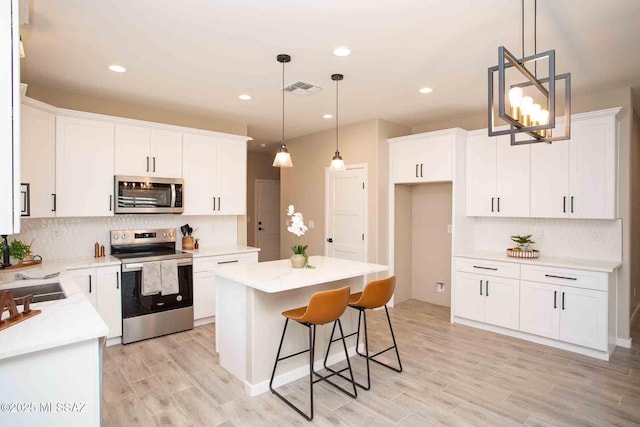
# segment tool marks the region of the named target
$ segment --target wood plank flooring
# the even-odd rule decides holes
[[[357,400],[353,400],[322,383],[315,386],[315,417],[312,424],[338,426],[525,426],[578,425],[591,426],[625,426],[640,425],[640,315],[632,325],[633,349],[616,348],[610,363],[460,325],[449,324],[449,309],[410,299],[390,310],[405,370],[400,374],[372,363],[372,390],[359,392]],[[123,346],[112,346],[105,350],[104,365],[103,426],[302,426],[308,423],[269,392],[254,398],[245,395],[242,385],[219,366],[214,346],[215,325],[206,325],[190,331]],[[390,343],[384,312],[368,312],[371,349],[385,349]],[[283,387],[281,391],[301,404],[307,404],[307,381],[303,379]],[[361,358],[352,358],[359,379],[363,379],[365,365]]]

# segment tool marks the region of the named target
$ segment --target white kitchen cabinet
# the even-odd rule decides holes
[[[616,214],[615,210],[616,192],[616,128],[617,124],[616,115],[619,109],[612,109],[572,116],[571,140],[549,144],[533,144],[531,148],[531,217],[562,218],[614,219]]]
[[[111,267],[101,267],[96,269],[98,289],[97,300],[97,308],[100,315],[109,328],[109,332],[107,338],[122,337],[122,316],[120,270],[120,266],[113,266]]]
[[[184,133],[183,138],[183,177],[185,181],[184,198],[184,215],[246,215],[246,139],[218,137],[202,134],[194,134]]]
[[[520,304],[520,330],[532,334],[555,339],[559,339],[559,331],[560,313],[558,303],[558,297],[560,293],[560,286],[558,286],[522,280],[520,286],[521,297]]]
[[[151,176],[167,178],[182,178],[182,133],[175,131],[150,127],[116,123],[115,128],[115,175],[136,176]]]
[[[55,165],[56,137],[55,133],[56,115],[44,106],[40,107],[23,104],[21,114],[21,182],[29,184],[30,201],[29,199],[29,216],[34,218],[45,217],[54,217],[56,208]]]
[[[390,139],[390,154],[391,178],[393,183],[408,183],[441,182],[452,181],[454,170],[453,166],[456,146],[457,141],[464,139],[464,132],[460,129],[450,129],[441,131],[425,133]]]
[[[244,253],[193,258],[193,276],[194,280],[193,291],[193,301],[194,320],[202,324],[211,322],[215,313],[216,298],[215,283],[215,272],[221,268],[228,265],[247,264],[254,264],[258,262],[258,257],[257,252]]]
[[[58,115],[56,119],[56,199],[57,216],[78,217],[92,216],[96,217],[113,215],[114,203],[113,197],[114,185],[114,124],[110,122]]]
[[[122,337],[122,318],[120,270],[120,266],[109,266],[105,267],[69,270],[68,273],[73,278],[75,282],[83,291],[109,329],[107,338]]]
[[[511,146],[509,136],[491,137],[487,136],[486,129],[469,133],[466,146],[467,208],[467,216],[490,216],[529,217],[530,153],[529,145]]]
[[[485,300],[482,280],[482,276],[475,274],[461,272],[457,272],[455,280],[455,290],[456,296],[455,315],[472,320],[483,322],[485,321]]]
[[[20,72],[18,18],[18,0],[2,1],[0,8],[0,166],[0,234],[14,234],[20,232],[20,216],[21,212],[20,199],[20,96],[19,88]]]

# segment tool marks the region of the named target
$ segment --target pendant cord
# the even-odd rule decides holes
[[[339,80],[336,80],[336,152],[339,152],[339,136],[338,125],[338,121],[339,113],[338,115],[339,101],[338,103],[339,92],[338,90]]]
[[[525,3],[524,5],[525,0],[521,0],[521,52],[522,56],[520,57],[524,58],[525,56],[524,45],[525,47],[525,37],[524,33],[525,19],[524,20],[525,10],[524,12]]]
[[[537,0],[534,0],[534,55],[538,54],[537,53]],[[535,61],[534,64],[534,73],[537,80],[537,61]]]
[[[285,88],[284,84],[285,80],[285,62],[282,62],[282,137],[281,146],[285,145],[284,141],[285,141],[285,105],[284,106],[285,98]]]

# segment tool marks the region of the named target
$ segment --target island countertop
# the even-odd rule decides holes
[[[292,268],[290,259],[265,262],[254,264],[238,264],[226,266],[216,271],[216,275],[267,293],[276,293],[354,277],[377,273],[388,270],[388,266],[377,264],[320,256],[311,256],[308,263],[316,268]]]

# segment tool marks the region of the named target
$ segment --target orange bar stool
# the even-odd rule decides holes
[[[365,390],[369,390],[371,385],[370,376],[370,361],[377,363],[390,369],[397,372],[402,372],[402,366],[397,345],[388,310],[387,305],[393,294],[395,289],[395,275],[384,279],[370,282],[362,292],[351,294],[349,300],[349,307],[359,311],[357,331],[347,335],[343,339],[351,336],[356,335],[356,351],[358,355],[366,359],[367,375],[367,381],[366,386],[356,382],[357,385]],[[366,310],[379,308],[384,306],[385,311],[393,343],[393,345],[372,355],[369,354],[369,348],[366,315]],[[398,369],[374,358],[392,349],[396,350],[395,351],[398,364]],[[360,337],[361,324],[364,325],[365,354],[360,353],[358,349],[358,345]],[[346,368],[339,371],[334,371],[326,366],[327,358],[326,356],[324,367],[331,372],[345,379],[349,380],[341,374]],[[333,339],[333,330],[328,347],[341,338]],[[328,356],[329,348],[326,352]]]
[[[269,386],[271,392],[277,396],[302,416],[309,421],[313,420],[314,413],[313,384],[319,381],[325,381],[349,396],[353,398],[357,397],[356,385],[350,363],[340,317],[346,310],[350,297],[350,288],[347,286],[340,289],[316,292],[312,296],[308,305],[281,313],[286,319]],[[278,363],[283,360],[302,354],[309,351],[310,415],[305,413],[273,388],[273,383]],[[338,375],[351,383],[353,387],[352,393],[329,380],[335,373],[325,376],[315,372],[313,368],[315,347],[316,326],[330,323],[334,322],[331,339],[335,341],[342,339],[346,359],[348,367],[338,372],[349,371],[350,379],[340,374]],[[309,338],[309,348],[280,358],[281,351],[289,320],[293,320],[308,328]],[[339,329],[341,338],[333,339],[333,334],[337,325]],[[325,365],[329,350],[325,359]],[[314,374],[318,378],[314,380]]]

